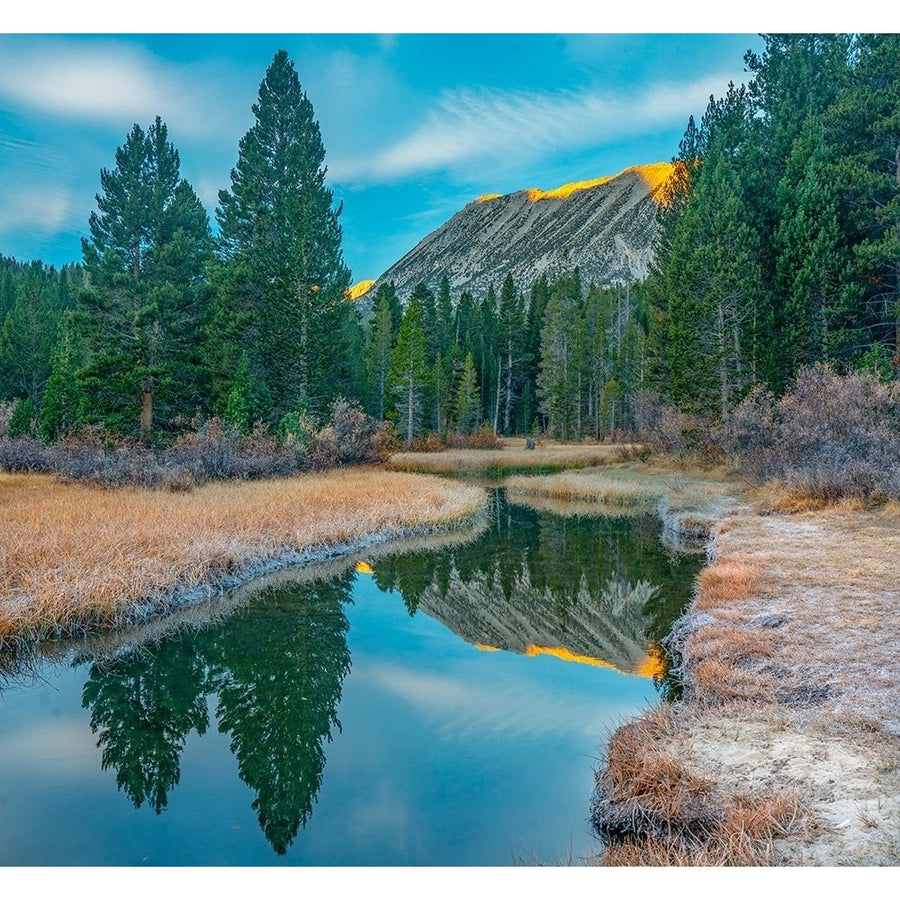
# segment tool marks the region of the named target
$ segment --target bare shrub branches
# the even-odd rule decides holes
[[[900,498],[900,382],[885,383],[868,374],[837,375],[825,365],[800,370],[791,391],[777,402],[762,389],[755,389],[736,409],[724,432],[723,446],[737,454],[759,481],[778,479],[792,492],[826,505],[848,497],[875,503]]]

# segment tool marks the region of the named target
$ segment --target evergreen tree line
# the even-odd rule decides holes
[[[11,433],[36,434],[48,442],[88,430],[110,439],[133,439],[149,446],[167,443],[205,417],[222,416],[234,432],[247,435],[258,422],[275,428],[287,417],[326,415],[337,398],[361,395],[363,331],[356,310],[344,300],[350,273],[342,261],[339,213],[325,182],[324,149],[311,104],[285,51],[279,51],[269,66],[252,109],[256,122],[241,140],[229,190],[220,191],[215,237],[207,214],[192,186],[180,174],[180,157],[160,116],[146,129],[136,123],[115,154],[115,167],[101,170],[97,209],[88,217],[89,236],[82,239],[83,263],[58,273],[37,263],[27,267],[5,259],[0,266],[0,400],[16,400]]]
[[[453,295],[447,278],[400,299],[391,283],[379,286],[367,323],[345,296],[350,277],[341,255],[340,211],[325,183],[324,149],[313,109],[285,52],[275,54],[252,108],[256,122],[240,142],[230,190],[220,191],[215,236],[197,195],[179,173],[179,158],[162,120],[130,131],[110,170],[104,170],[80,265],[54,270],[0,258],[0,399],[17,399],[15,430],[36,431],[48,441],[89,426],[109,435],[164,443],[200,416],[221,416],[237,433],[248,434],[258,423],[295,435],[340,396],[361,402],[375,419],[392,419],[404,442],[428,432],[518,434],[539,431],[564,440],[602,438],[619,430],[642,431],[649,397],[703,419],[725,421],[755,387],[783,395],[802,370],[821,362],[842,373],[865,371],[890,380],[900,367],[900,35],[764,35],[765,50],[745,57],[749,82],[711,99],[699,123],[689,119],[659,218],[658,246],[649,278],[632,286],[584,286],[576,271],[551,282],[542,277],[524,294],[509,275],[479,298]]]
[[[493,285],[477,300],[467,291],[453,298],[447,277],[441,279],[437,293],[419,282],[403,307],[392,283],[381,284],[373,298],[373,314],[367,337],[366,408],[372,416],[394,420],[399,438],[407,443],[426,431],[464,435],[483,428],[499,434],[548,433],[562,440],[605,437],[615,430],[633,426],[634,391],[641,385],[646,367],[646,322],[629,287],[584,289],[577,270],[552,282],[542,275],[527,294],[518,290],[510,273],[505,276],[498,292]]]
[[[760,386],[779,396],[791,387],[800,371],[824,363],[837,373],[869,372],[883,379],[896,378],[900,365],[900,36],[896,35],[764,35],[765,51],[745,54],[745,67],[752,76],[746,86],[730,85],[724,97],[711,99],[699,124],[690,119],[675,161],[676,172],[660,215],[661,235],[651,276],[635,289],[649,315],[649,383],[663,399],[685,412],[725,422],[750,390]]]

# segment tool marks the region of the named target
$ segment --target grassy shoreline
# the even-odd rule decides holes
[[[605,769],[599,771],[593,816],[613,839],[597,861],[603,865],[897,865],[900,860],[900,633],[897,615],[900,579],[900,512],[895,504],[871,511],[852,506],[783,514],[758,501],[723,517],[714,527],[709,566],[700,574],[692,604],[669,639],[680,656],[685,693],[683,701],[651,711],[622,727],[610,737]]]
[[[115,490],[61,483],[47,475],[0,475],[0,511],[6,524],[0,540],[0,651],[18,651],[43,639],[83,634],[148,620],[272,571],[330,558],[386,540],[466,525],[476,519],[487,499],[481,488],[426,476],[366,469],[355,469],[265,481],[211,484],[183,494],[125,488]]]
[[[668,645],[678,655],[685,693],[681,702],[660,704],[621,726],[607,740],[591,814],[609,840],[591,863],[606,866],[839,865],[897,865],[900,861],[900,577],[900,505],[892,502],[869,510],[858,500],[826,506],[774,486],[752,491],[720,472],[636,463],[534,478],[509,478],[508,490],[540,503],[554,502],[625,514],[655,507],[669,531],[704,537],[710,562],[698,577],[692,602],[669,636]]]

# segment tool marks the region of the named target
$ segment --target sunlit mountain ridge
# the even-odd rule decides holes
[[[483,194],[422,240],[375,281],[361,283],[350,290],[356,296],[369,296],[381,283],[392,282],[404,301],[420,281],[435,290],[446,275],[455,296],[466,290],[479,298],[492,283],[497,288],[509,272],[520,290],[527,290],[543,273],[552,278],[577,266],[583,282],[604,285],[631,283],[645,278],[648,271],[657,232],[656,210],[662,201],[663,188],[674,170],[670,162],[633,166],[615,175],[570,182],[553,189],[528,188],[508,194]]]

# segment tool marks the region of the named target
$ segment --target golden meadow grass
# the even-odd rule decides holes
[[[392,470],[423,472],[440,474],[475,473],[488,473],[503,474],[518,471],[556,470],[606,465],[635,457],[643,450],[642,445],[630,444],[602,445],[586,444],[541,443],[533,450],[524,450],[524,439],[503,439],[503,448],[491,450],[471,449],[449,449],[437,452],[399,452],[391,455],[388,465]]]
[[[0,647],[18,638],[63,633],[72,628],[111,624],[130,602],[161,597],[177,587],[189,588],[204,585],[224,573],[236,573],[252,563],[275,559],[287,553],[310,553],[373,538],[463,522],[476,514],[486,498],[481,488],[419,475],[357,469],[267,481],[209,484],[184,495],[127,488],[113,490],[58,482],[48,475],[0,475]]]

